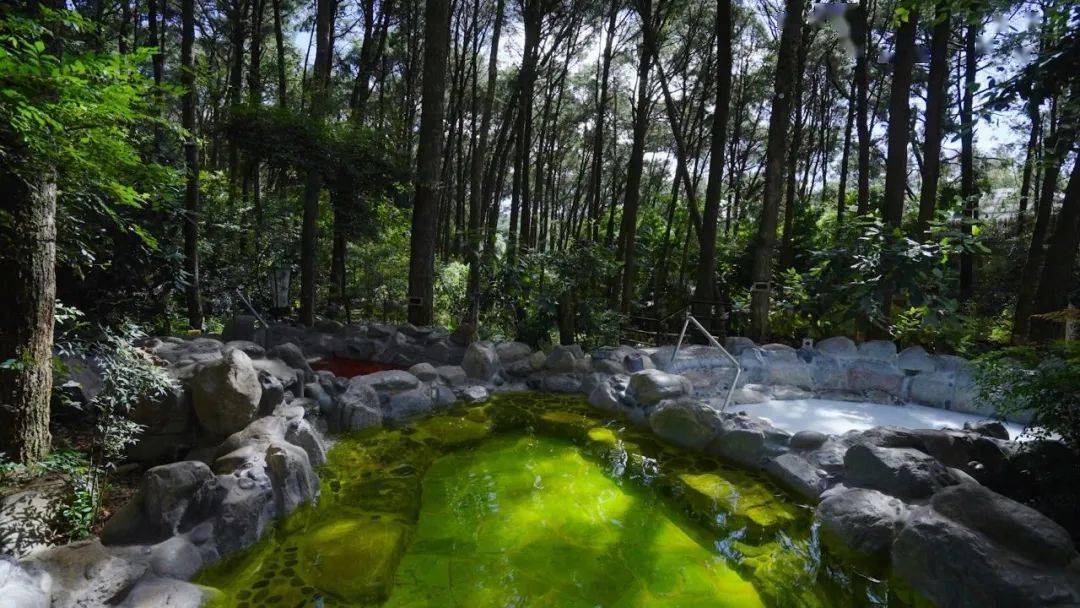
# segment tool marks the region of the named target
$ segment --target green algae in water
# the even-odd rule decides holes
[[[470,606],[873,606],[883,586],[822,562],[807,513],[766,482],[749,473],[659,443],[652,435],[601,419],[577,398],[517,393],[422,420],[404,428],[361,432],[338,441],[321,472],[320,503],[299,509],[262,542],[201,572],[195,581],[222,591],[208,603],[211,607],[315,606],[319,597],[325,606]]]

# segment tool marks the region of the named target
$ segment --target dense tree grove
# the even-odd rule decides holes
[[[224,319],[249,310],[311,324],[322,318],[472,326],[481,337],[504,336],[532,343],[608,344],[673,330],[664,319],[688,306],[716,333],[790,342],[845,333],[973,356],[1005,345],[1064,338],[1064,311],[1077,296],[1080,176],[1076,155],[1080,86],[1080,6],[1068,1],[861,0],[847,4],[778,0],[52,0],[9,2],[0,8],[0,275],[8,291],[0,316],[0,450],[17,461],[39,459],[47,450],[53,310],[58,301],[107,326],[134,319],[157,332],[215,331]]]

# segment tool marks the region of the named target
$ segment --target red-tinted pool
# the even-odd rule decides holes
[[[324,370],[329,371],[337,376],[350,378],[355,376],[373,373],[380,371],[399,369],[405,369],[400,366],[367,361],[359,361],[350,359],[338,358],[330,358],[311,363],[311,368],[317,371]]]

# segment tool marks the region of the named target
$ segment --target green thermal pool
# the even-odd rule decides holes
[[[336,443],[322,472],[320,503],[300,509],[280,524],[264,541],[201,572],[195,581],[218,590],[210,606],[239,608],[325,606],[447,607],[770,606],[863,606],[889,603],[885,585],[823,559],[811,529],[809,511],[763,480],[710,459],[662,445],[646,433],[594,416],[580,399],[530,394],[501,395],[486,404],[457,409],[404,427],[354,434]]]

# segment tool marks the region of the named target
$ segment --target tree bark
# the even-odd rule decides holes
[[[632,131],[632,145],[627,167],[626,184],[619,238],[620,252],[619,259],[623,262],[619,309],[622,314],[629,314],[633,294],[635,257],[634,253],[638,211],[641,197],[640,191],[641,179],[644,161],[645,141],[648,132],[651,103],[648,80],[651,61],[651,55],[647,50],[643,41],[640,51],[637,75],[638,82]],[[651,1],[642,0],[641,19],[645,22],[651,19]],[[642,28],[650,27],[646,22]]]
[[[858,182],[856,211],[858,215],[864,215],[869,212],[869,196],[871,132],[868,119],[869,95],[869,22],[866,4],[866,0],[859,0],[859,6],[853,9],[852,36],[857,49],[857,56],[855,65],[856,109],[856,121],[858,137]]]
[[[968,235],[973,234],[974,224],[977,218],[977,196],[974,171],[974,132],[975,126],[973,108],[973,101],[977,70],[976,39],[978,35],[978,26],[969,23],[965,38],[965,74],[963,98],[961,112],[961,194],[963,201],[963,231]],[[966,249],[960,255],[960,300],[969,300],[973,294],[974,284],[974,257],[972,252]]]
[[[1046,253],[1046,261],[1043,267],[1033,310],[1037,314],[1053,312],[1064,309],[1068,304],[1068,296],[1071,290],[1078,246],[1080,246],[1080,162],[1074,162],[1061,209],[1058,214],[1054,232],[1049,241]],[[1043,319],[1031,318],[1030,337],[1035,340],[1043,341],[1065,338],[1062,324]]]
[[[277,94],[279,107],[283,108],[287,107],[287,84],[285,60],[285,50],[283,36],[283,30],[281,10],[281,0],[273,0],[273,6],[274,28],[277,57]]]
[[[751,336],[759,342],[764,340],[768,332],[772,268],[783,179],[792,96],[794,82],[790,75],[796,72],[797,55],[802,36],[803,8],[802,0],[785,0],[784,22],[781,35],[771,104],[772,108],[767,139],[765,174],[761,213],[753,245],[753,257],[751,303]]]
[[[733,26],[731,0],[717,0],[715,28],[717,53],[715,70],[716,84],[716,100],[711,129],[709,173],[706,188],[701,230],[699,234],[699,259],[696,278],[695,299],[710,301],[716,300],[715,278],[716,258],[716,244],[724,164],[728,117],[731,95],[732,69],[732,36]],[[705,319],[713,307],[709,304],[699,304],[696,314]]]
[[[939,9],[932,35],[931,46],[930,67],[928,76],[923,149],[923,170],[918,217],[917,232],[920,239],[925,239],[936,209],[937,192],[941,163],[942,122],[946,107],[946,86],[949,69],[948,64],[948,50],[951,31],[951,16],[946,9]]]
[[[1026,148],[1026,154],[1022,177],[1017,218],[1017,236],[1022,238],[1026,225],[1028,208],[1032,190],[1033,176],[1036,170],[1038,151],[1038,140],[1041,129],[1041,116],[1040,111],[1041,97],[1037,98],[1033,95],[1032,99],[1028,100],[1027,111],[1031,126],[1031,131]]]
[[[312,167],[307,170],[303,196],[303,214],[301,238],[301,287],[300,322],[308,326],[314,325],[317,273],[317,223],[322,182],[322,177],[319,168]],[[336,8],[336,0],[317,0],[315,28],[316,49],[311,86],[310,120],[316,124],[321,124],[325,116],[333,52],[332,41]]]
[[[185,185],[183,221],[185,268],[187,275],[186,303],[189,325],[192,329],[201,330],[203,326],[203,314],[201,294],[200,262],[198,249],[200,214],[200,163],[196,128],[197,96],[195,81],[193,52],[195,17],[194,0],[182,0],[182,29],[180,82],[183,90],[182,105],[182,125],[186,132],[184,144],[186,180]]]
[[[415,325],[431,325],[434,313],[433,300],[435,238],[440,175],[445,101],[446,68],[449,45],[450,13],[449,0],[426,0],[425,12],[422,104],[410,248],[408,320]]]

